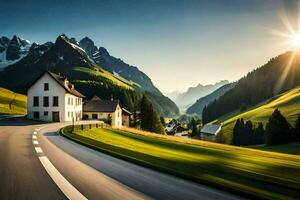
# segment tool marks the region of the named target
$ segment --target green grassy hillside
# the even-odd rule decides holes
[[[97,66],[95,66],[94,70],[90,68],[82,67],[77,67],[73,68],[73,70],[83,72],[88,74],[92,76],[102,77],[111,81],[116,85],[123,87],[127,89],[133,89],[134,86],[138,86],[139,85],[131,81],[129,81],[121,77],[116,76],[105,70]]]
[[[215,143],[156,134],[140,131],[133,131],[128,129],[122,130],[115,130],[100,128],[93,128],[90,130],[87,125],[81,131],[79,126],[75,127],[75,131],[71,133],[72,126],[62,129],[61,133],[74,140],[96,149],[115,156],[168,173],[220,188],[247,195],[268,199],[298,199],[300,192],[300,160],[299,156],[261,151],[252,149],[219,144]]]
[[[21,94],[15,93],[11,91],[0,87],[0,115],[9,115],[22,114],[26,114],[26,104],[27,100],[26,96]],[[11,109],[10,111],[9,105],[11,101],[12,103]]]
[[[299,113],[300,115],[300,86],[293,89],[272,98],[265,102],[260,104],[253,108],[241,113],[238,113],[233,116],[231,115],[230,117],[221,119],[216,123],[222,122],[223,126],[222,129],[224,133],[228,138],[228,140],[231,140],[232,131],[235,123],[238,118],[244,118],[244,120],[250,120],[255,123],[261,122],[265,124],[272,113],[276,108],[279,108],[281,112],[293,126]]]
[[[296,143],[292,143],[286,144],[273,146],[259,145],[254,145],[249,148],[252,148],[265,151],[269,151],[283,153],[296,155],[300,155],[300,142],[294,142]]]

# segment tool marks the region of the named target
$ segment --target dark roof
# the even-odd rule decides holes
[[[78,97],[84,98],[85,96],[81,94],[81,93],[76,90],[75,89],[73,84],[69,83],[68,84],[67,86],[65,83],[66,77],[53,73],[49,71],[46,71],[42,73],[28,88],[28,89],[38,81],[45,73],[47,73],[58,83],[63,87],[66,91],[67,92],[74,95]]]
[[[207,124],[201,129],[201,131],[199,132],[204,133],[211,134],[215,135],[219,132],[221,131],[221,125]]]
[[[95,96],[90,100],[85,101],[84,105],[83,106],[83,111],[86,112],[115,112],[116,109],[119,102],[118,100],[112,100],[114,101],[108,100],[102,100],[96,96]]]

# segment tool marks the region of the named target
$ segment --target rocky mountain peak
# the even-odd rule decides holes
[[[87,37],[84,37],[83,39],[79,41],[80,48],[81,46],[86,52],[90,58],[93,58],[97,52],[98,50],[96,45],[95,47],[94,41]]]

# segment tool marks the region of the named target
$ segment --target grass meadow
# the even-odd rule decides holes
[[[300,157],[295,155],[291,155],[257,150],[248,148],[237,147],[209,142],[164,135],[160,135],[131,129],[120,130],[101,128],[94,128],[90,129],[86,127],[82,131],[78,125],[72,133],[71,126],[61,129],[61,134],[75,141],[111,155],[148,167],[204,184],[251,197],[270,199],[300,199]]]
[[[15,93],[11,91],[0,87],[0,115],[21,115],[26,114],[26,104],[27,100],[26,96],[21,94]],[[12,103],[11,110],[9,105],[12,100]]]

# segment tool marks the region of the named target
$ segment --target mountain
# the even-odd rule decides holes
[[[179,94],[175,100],[175,102],[180,108],[180,109],[184,110],[194,103],[196,102],[196,100],[209,94],[215,90],[219,88],[224,85],[229,83],[229,81],[225,80],[223,80],[214,84],[204,85],[199,84],[195,87],[190,87],[186,92]]]
[[[116,76],[123,77],[126,79],[138,84],[148,98],[152,100],[152,102],[155,106],[159,113],[165,116],[171,116],[178,115],[179,111],[175,103],[167,97],[162,94],[154,85],[150,78],[136,67],[130,65],[126,63],[120,59],[110,55],[108,51],[103,47],[99,47],[99,48],[95,45],[94,41],[87,37],[85,37],[78,42],[79,46],[84,49],[88,56],[97,64],[106,70],[112,73]]]
[[[264,102],[260,103],[245,111],[243,111],[237,114],[225,117],[216,123],[222,123],[222,130],[227,138],[229,144],[232,136],[233,128],[235,123],[238,118],[243,118],[244,121],[251,120],[256,127],[258,122],[262,122],[265,125],[275,109],[278,108],[282,114],[286,117],[290,124],[294,125],[296,121],[297,117],[300,113],[300,86],[297,87],[276,96],[264,101]]]
[[[235,83],[230,83],[225,85],[220,87],[220,88],[205,96],[198,99],[192,106],[187,109],[187,114],[196,114],[200,116],[202,116],[202,112],[203,108],[216,99],[217,99],[225,93],[230,90],[235,86]]]
[[[184,92],[178,91],[174,91],[170,92],[165,92],[164,94],[168,97],[173,101],[175,101],[179,95],[180,95]]]
[[[1,70],[5,67],[14,63],[18,61],[22,58],[28,54],[30,46],[31,46],[29,41],[27,40],[22,39],[16,36],[13,36],[12,40],[6,37],[1,37],[0,40],[0,70]]]
[[[141,89],[140,85],[119,75],[115,75],[102,68],[92,59],[90,57],[83,48],[81,48],[75,38],[70,39],[64,35],[60,35],[56,40],[55,43],[50,42],[40,45],[33,43],[27,56],[23,57],[20,61],[6,67],[0,74],[0,85],[6,88],[25,93],[26,89],[35,78],[45,70],[48,70],[65,75],[74,83],[77,88],[89,98],[96,95],[104,99],[110,99],[111,97],[119,99],[124,106],[133,111],[134,106],[138,103],[145,91]],[[159,99],[162,103],[160,104],[156,102],[159,98],[152,98],[152,102],[161,115],[170,116],[178,114],[178,109],[172,101],[165,97],[157,93],[161,99]],[[169,106],[163,107],[164,103]]]
[[[89,57],[93,59],[97,64],[107,70],[116,75],[119,75],[123,77],[128,80],[132,80],[132,81],[137,83],[146,91],[157,94],[161,94],[162,95],[160,91],[154,86],[150,78],[144,73],[134,66],[132,66],[126,63],[120,59],[112,56],[109,53],[104,47],[100,47],[98,48],[90,38],[86,37],[79,41],[79,45],[85,50]]]
[[[300,71],[300,52],[297,51],[293,52],[287,52],[276,57],[271,59],[271,60],[261,67],[258,68],[249,73],[244,77],[237,82],[235,87],[227,92],[215,101],[209,104],[203,111],[203,121],[206,123],[214,120],[232,112],[236,112],[245,110],[248,108],[266,100],[278,94],[286,91],[300,85],[300,81],[299,77]]]

